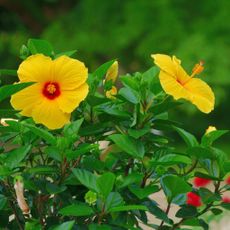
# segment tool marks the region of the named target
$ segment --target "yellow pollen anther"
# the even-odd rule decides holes
[[[50,83],[49,85],[48,83],[46,90],[47,88],[47,90],[50,94],[54,94],[56,92],[56,88],[54,84]]]
[[[204,63],[205,62],[201,61],[199,63],[195,65],[192,71],[192,73],[191,77],[193,77],[198,74],[199,74],[203,71],[204,67],[204,65],[203,67]]]

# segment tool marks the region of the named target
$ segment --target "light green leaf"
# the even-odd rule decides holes
[[[24,83],[20,83],[9,85],[1,86],[0,89],[0,101],[1,101],[15,93],[35,83],[30,82],[26,82]]]
[[[61,209],[59,212],[61,215],[66,216],[89,216],[94,213],[93,209],[90,207],[85,205],[77,204],[74,204],[70,205]]]
[[[128,101],[134,104],[138,104],[140,101],[140,94],[139,96],[138,92],[134,91],[133,89],[124,87],[123,89],[122,87],[119,91],[119,95],[120,95],[126,99]]]
[[[47,56],[52,56],[53,54],[53,50],[52,46],[48,41],[40,39],[29,39],[27,45],[29,49],[32,54],[43,54]]]
[[[142,142],[138,141],[133,138],[126,135],[120,134],[114,134],[110,136],[109,137],[120,149],[134,157],[139,158],[143,158],[145,153],[145,151],[144,146]]]
[[[205,146],[209,146],[212,145],[213,142],[218,139],[223,135],[229,132],[228,130],[217,130],[210,132],[204,135],[203,136],[201,142],[201,144]]]
[[[98,178],[97,179],[97,185],[99,193],[101,193],[105,199],[106,198],[107,198],[111,191],[112,191],[116,177],[113,173],[109,172],[108,172],[106,173],[105,173]]]

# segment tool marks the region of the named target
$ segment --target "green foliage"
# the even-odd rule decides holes
[[[6,229],[46,229],[50,230],[67,229],[97,229],[139,229],[139,223],[158,229],[175,229],[187,226],[202,226],[205,230],[208,226],[201,216],[207,212],[219,216],[224,208],[229,210],[229,204],[222,201],[222,192],[230,188],[224,182],[230,170],[230,164],[227,154],[218,148],[214,147],[215,141],[228,131],[222,130],[217,130],[203,136],[200,141],[194,135],[180,127],[176,121],[169,120],[168,111],[177,107],[179,103],[174,101],[172,97],[166,96],[160,85],[157,68],[153,67],[143,73],[126,74],[117,79],[120,89],[113,99],[107,98],[104,92],[108,89],[104,86],[105,75],[114,60],[105,63],[89,74],[88,82],[90,91],[88,96],[72,114],[71,121],[62,128],[57,130],[49,130],[41,125],[35,124],[32,118],[26,118],[12,110],[8,113],[18,120],[6,120],[6,126],[0,125],[0,227]],[[44,40],[32,39],[21,49],[21,58],[31,54],[42,53],[54,58],[58,56],[53,50],[50,44]],[[214,189],[194,187],[191,182],[195,176],[212,180]],[[193,192],[201,198],[202,204],[199,208],[187,204],[187,192]],[[19,88],[11,88],[15,85],[1,86],[3,99],[26,87],[18,84]],[[155,194],[162,191],[167,201],[167,208],[155,200]],[[174,139],[178,134],[186,145],[185,150],[177,149],[177,144]],[[160,224],[151,225],[147,216],[148,212],[160,220]],[[168,215],[172,203],[178,207],[178,212],[170,219]],[[30,215],[24,213],[21,204],[27,204],[30,210]],[[18,217],[9,222],[9,217],[13,214]],[[75,51],[71,51],[66,54],[71,56]],[[0,115],[4,117],[5,108]],[[182,218],[179,223],[175,217]],[[21,184],[21,191],[17,190]],[[7,92],[4,87],[9,87]]]

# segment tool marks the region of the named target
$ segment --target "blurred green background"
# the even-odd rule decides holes
[[[183,66],[190,73],[194,65],[201,60],[205,61],[205,70],[201,76],[214,90],[216,97],[216,110],[208,115],[200,113],[194,106],[187,104],[179,107],[170,114],[171,118],[184,123],[184,128],[200,136],[209,125],[214,125],[220,129],[230,129],[230,108],[228,99],[230,95],[229,89],[230,83],[230,0],[194,0],[190,1],[182,0],[77,0],[0,0],[0,68],[17,68],[20,62],[19,55],[19,50],[22,44],[26,44],[28,38],[41,38],[46,39],[53,44],[55,51],[59,52],[76,49],[78,50],[76,57],[85,62],[91,72],[99,65],[113,58],[118,58],[120,65],[120,73],[126,72],[145,71],[153,65],[150,54],[159,53],[174,54],[183,60]],[[2,82],[7,81],[5,76],[1,76]],[[224,140],[227,147],[228,136]]]

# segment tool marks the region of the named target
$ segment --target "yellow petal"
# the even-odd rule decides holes
[[[118,63],[116,60],[110,67],[107,72],[106,75],[106,81],[112,80],[113,84],[115,82],[118,75]]]
[[[76,89],[68,91],[63,90],[61,93],[61,94],[57,99],[57,103],[59,107],[63,112],[70,113],[76,108],[79,106],[80,102],[84,100],[86,97],[88,93],[89,89],[88,85],[85,83]]]
[[[161,85],[165,92],[170,95],[173,96],[176,100],[181,98],[188,99],[190,98],[189,94],[179,82],[173,77],[169,74],[163,71],[160,71],[159,77]]]
[[[117,93],[117,88],[114,86],[112,86],[112,88],[110,90],[106,91],[106,97],[110,99],[115,99],[115,97],[114,97]]]
[[[35,123],[39,123],[44,125],[50,129],[55,129],[62,128],[65,124],[69,123],[70,118],[70,114],[69,113],[65,113],[60,110],[58,106],[54,101],[46,99],[44,99],[40,104],[35,107],[32,113],[32,117],[35,122]]]
[[[155,54],[150,56],[154,59],[154,63],[163,71],[169,74],[175,78],[176,78],[177,69],[177,65],[179,65],[174,63],[176,62],[173,62],[171,57],[167,55],[161,54]]]
[[[53,61],[52,72],[52,73],[54,77],[54,81],[57,81],[61,86],[61,90],[69,90],[78,88],[80,86],[86,82],[88,74],[88,70],[85,66],[84,63],[72,58],[66,57],[68,56],[63,55]]]
[[[42,84],[40,83],[36,83],[18,92],[11,97],[11,102],[10,100],[12,107],[16,110],[22,110],[21,114],[27,116],[31,116],[32,114],[33,107],[41,103],[43,99],[43,97],[41,93],[42,88]]]
[[[210,112],[214,109],[215,97],[213,92],[211,88],[203,81],[199,79],[195,78],[191,78],[184,86],[186,90],[188,90],[190,93],[190,101],[195,105],[196,105],[199,110],[205,113],[209,113]]]
[[[18,76],[21,82],[44,82],[48,80],[46,79],[52,80],[51,68],[52,62],[51,58],[43,55],[44,54],[37,54],[29,57],[21,63],[19,67],[17,72],[18,74]]]

